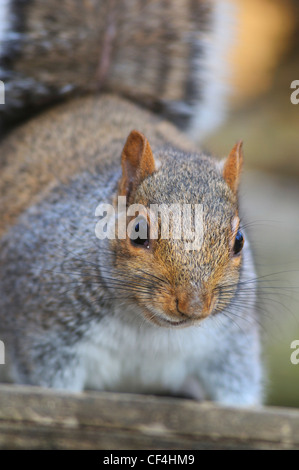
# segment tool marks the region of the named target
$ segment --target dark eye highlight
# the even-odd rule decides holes
[[[242,232],[240,231],[242,230],[238,230],[237,234],[236,235],[235,241],[233,249],[234,255],[236,255],[240,253],[244,245],[244,237]]]
[[[149,248],[149,226],[146,219],[142,217],[141,217],[136,220],[130,236],[131,242],[133,245],[142,247],[147,248]]]

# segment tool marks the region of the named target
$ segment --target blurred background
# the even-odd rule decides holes
[[[224,125],[213,134],[205,139],[204,146],[217,155],[223,155],[224,150],[228,153],[238,139],[244,140],[245,165],[241,195],[245,219],[241,222],[246,226],[255,252],[258,275],[262,276],[260,284],[260,314],[262,326],[265,362],[268,371],[267,404],[299,407],[299,366],[291,363],[290,357],[293,350],[290,346],[292,341],[299,338],[299,105],[291,104],[291,82],[299,79],[299,0],[232,0],[232,7],[237,8],[237,22],[232,26],[235,33],[234,41],[229,58],[233,68],[229,78],[230,86],[229,111]]]

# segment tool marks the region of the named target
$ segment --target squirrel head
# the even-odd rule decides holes
[[[122,174],[119,184],[119,196],[126,196],[127,208],[133,207],[133,212],[126,216],[127,233],[125,238],[112,240],[111,245],[116,270],[127,287],[128,297],[137,303],[147,320],[157,325],[167,327],[183,327],[197,323],[211,315],[215,315],[228,306],[236,293],[240,275],[244,239],[239,227],[238,206],[238,188],[243,159],[242,142],[236,144],[227,158],[221,163],[207,156],[198,154],[190,154],[168,147],[158,150],[154,156],[149,141],[140,132],[131,131],[122,152]]]

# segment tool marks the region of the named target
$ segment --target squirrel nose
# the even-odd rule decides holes
[[[213,296],[211,295],[207,296],[207,295],[202,296],[191,293],[186,290],[181,290],[176,293],[176,309],[179,314],[184,318],[188,318],[205,317],[209,314],[212,308],[213,302]]]
[[[176,309],[182,318],[189,318],[195,315],[196,313],[194,307],[195,307],[194,296],[190,290],[186,287],[184,288],[181,286],[176,289],[175,298]],[[200,311],[199,305],[197,305],[196,311]]]
[[[200,316],[202,309],[202,305],[198,297],[194,298],[194,295],[190,294],[189,295],[186,291],[181,294],[182,295],[177,295],[176,300],[176,308],[179,314],[184,318],[188,318],[193,317]]]
[[[176,302],[176,308],[179,314],[183,317],[187,317],[189,316],[188,313],[186,313],[182,310],[186,308],[185,302],[183,302],[179,299],[177,297]]]

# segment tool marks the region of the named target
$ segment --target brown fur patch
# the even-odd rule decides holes
[[[0,236],[14,223],[20,214],[37,201],[46,197],[48,192],[55,186],[68,183],[71,178],[85,171],[92,172],[104,171],[106,165],[114,164],[117,172],[119,168],[119,162],[124,143],[124,138],[130,131],[138,126],[144,134],[148,136],[153,147],[163,145],[170,140],[176,146],[192,152],[192,147],[187,139],[173,126],[121,98],[108,95],[86,97],[74,100],[64,105],[60,105],[30,121],[17,129],[1,142],[0,151]]]

